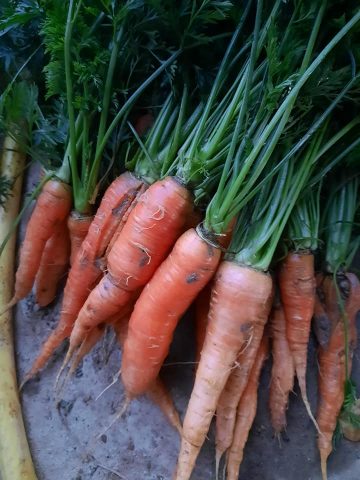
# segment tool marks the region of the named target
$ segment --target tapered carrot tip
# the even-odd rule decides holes
[[[326,451],[322,450],[320,452],[321,464],[322,480],[327,480],[327,464],[328,454]]]
[[[75,352],[75,348],[73,348],[69,347],[65,358],[56,377],[54,388],[54,389],[57,393],[59,395],[64,385],[67,378],[67,375],[65,375],[64,379],[61,383],[60,380],[64,371],[69,364]]]
[[[316,429],[319,434],[322,435],[322,433],[317,422],[312,413],[309,401],[308,400],[307,394],[305,381],[302,381],[301,378],[306,378],[304,377],[300,377],[300,379],[298,378],[302,399],[303,401],[308,414]]]
[[[216,480],[220,479],[219,478],[219,469],[222,456],[224,452],[216,448],[215,461],[215,476]]]
[[[25,385],[33,376],[31,369],[25,376],[21,383],[20,382],[19,390],[18,388],[19,392],[20,393]]]

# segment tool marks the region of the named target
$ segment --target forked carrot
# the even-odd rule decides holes
[[[205,439],[221,393],[234,366],[239,353],[249,339],[249,335],[256,323],[265,324],[271,308],[272,286],[272,278],[261,271],[246,267],[231,261],[222,261],[216,275],[211,298],[208,327],[194,386],[188,406],[183,425],[183,432],[180,452],[175,476],[175,480],[189,480],[198,454]]]
[[[356,316],[359,306],[360,283],[355,275],[347,273],[345,276],[350,287],[345,305],[346,318],[343,318],[339,309],[337,292],[332,276],[325,276],[318,286],[320,297],[318,301],[323,304],[324,308],[320,317],[315,316],[315,323],[320,323],[318,330],[327,331],[327,337],[322,337],[318,352],[319,374],[319,399],[317,415],[317,420],[321,433],[318,438],[318,447],[320,452],[321,468],[323,480],[327,480],[327,460],[332,450],[332,439],[336,426],[337,421],[344,399],[344,389],[346,377],[346,357],[345,350],[346,338],[345,327],[347,323],[348,337],[348,347],[349,355],[347,361],[349,375],[351,371],[352,358],[357,339],[356,322]],[[317,312],[322,310],[317,308]]]
[[[238,405],[248,382],[261,340],[267,318],[262,318],[261,321],[254,322],[248,332],[245,343],[238,355],[236,361],[236,365],[233,369],[220,396],[216,410],[216,469],[218,470],[222,455],[229,449],[232,443],[236,419],[236,414]]]
[[[94,217],[91,215],[84,215],[74,210],[70,214],[68,218],[67,224],[70,236],[71,248],[70,261],[70,265],[74,265],[75,258],[83,242],[87,235],[89,229]]]
[[[107,246],[119,223],[122,216],[135,198],[138,191],[142,186],[142,182],[127,172],[113,181],[106,191],[85,239],[70,271],[65,287],[63,300],[58,325],[45,342],[39,355],[34,362],[24,381],[30,378],[44,366],[55,350],[70,334],[74,323],[79,312],[90,292],[98,282],[103,273],[103,263],[102,258],[105,253]]]
[[[108,271],[97,286],[92,291],[81,309],[71,334],[68,358],[81,343],[89,331],[98,324],[119,312],[130,300],[134,291],[143,286],[148,282],[180,234],[189,210],[193,207],[190,192],[173,177],[168,177],[151,185],[138,201],[116,242],[113,246],[108,256]]]
[[[279,274],[279,283],[281,295],[286,321],[286,333],[294,363],[302,398],[309,416],[318,430],[316,422],[311,410],[307,395],[306,380],[307,358],[308,343],[309,339],[311,324],[311,320],[314,312],[315,294],[315,285],[314,258],[311,252],[307,251],[289,253],[283,262]]]
[[[70,253],[70,242],[68,229],[65,221],[58,225],[55,232],[47,242],[42,256],[40,266],[35,280],[36,302],[41,307],[45,307],[53,301],[56,295],[59,283],[66,273],[67,273]]]
[[[240,467],[243,458],[244,448],[248,438],[249,433],[255,418],[258,400],[258,389],[260,374],[264,363],[268,356],[269,350],[269,343],[267,335],[264,334],[259,346],[253,366],[245,389],[242,395],[238,406],[234,433],[232,443],[227,456],[227,480],[238,480]]]
[[[70,186],[57,179],[52,179],[46,182],[38,198],[33,212],[27,226],[25,237],[20,250],[20,256],[18,268],[16,274],[14,295],[9,303],[0,314],[13,306],[30,292],[33,286],[41,261],[42,254],[47,241],[54,233],[58,224],[64,221],[67,217],[70,211],[72,202],[72,191]]]
[[[286,411],[288,404],[289,393],[293,390],[295,372],[293,358],[289,346],[286,334],[286,322],[283,308],[281,302],[279,301],[274,304],[270,318],[270,332],[271,340],[272,364],[271,381],[269,395],[269,406],[271,422],[275,435],[279,437],[280,433],[286,429]]]
[[[169,392],[165,385],[159,376],[158,376],[150,386],[146,393],[147,397],[155,404],[158,406],[171,425],[181,434],[182,430],[180,419]],[[123,349],[128,331],[128,322],[131,312],[130,312],[118,320],[114,325],[118,340],[121,347]]]
[[[129,400],[145,392],[158,375],[163,362],[168,353],[176,325],[183,314],[202,289],[214,275],[220,259],[221,250],[211,245],[199,235],[195,229],[190,229],[178,239],[171,253],[159,267],[152,278],[146,286],[136,303],[130,319],[128,336],[125,342],[122,363],[122,380]]]

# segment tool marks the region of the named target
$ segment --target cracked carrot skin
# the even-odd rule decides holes
[[[232,441],[227,458],[227,480],[238,480],[239,476],[240,466],[243,458],[244,450],[250,431],[256,415],[258,399],[258,389],[260,376],[262,368],[268,356],[269,350],[269,338],[264,334],[259,346],[256,356],[246,387],[242,395],[237,409],[236,422]]]
[[[295,372],[293,360],[286,335],[286,322],[283,308],[281,302],[278,302],[273,308],[270,318],[270,327],[272,359],[273,359],[272,365],[270,389],[269,394],[269,406],[271,423],[276,435],[286,429],[286,412],[288,404],[289,394],[293,389]]]
[[[344,387],[346,378],[345,361],[345,333],[344,322],[338,304],[338,298],[332,275],[323,277],[317,276],[318,291],[316,312],[314,320],[316,327],[315,331],[325,334],[319,340],[318,360],[319,366],[318,384],[319,398],[317,414],[316,418],[322,434],[318,436],[318,448],[320,453],[322,476],[323,480],[327,480],[327,460],[332,450],[332,440],[338,418],[344,399]],[[355,274],[347,273],[345,277],[349,287],[348,295],[344,305],[348,323],[349,355],[348,360],[349,376],[351,371],[353,353],[356,347],[357,340],[356,317],[359,307],[360,283]]]
[[[91,290],[95,287],[103,273],[103,263],[102,258],[105,253],[107,246],[123,215],[136,196],[137,192],[143,185],[142,181],[138,179],[128,172],[127,172],[112,182],[106,191],[84,241],[72,267],[69,272],[68,278],[65,287],[59,322],[55,329],[44,343],[40,352],[26,376],[27,379],[32,377],[36,372],[43,368],[55,350],[70,334],[77,316]]]
[[[315,295],[315,285],[314,256],[308,251],[290,252],[283,262],[279,274],[279,284],[286,321],[286,333],[291,353],[293,357],[295,369],[303,401],[310,417],[313,419],[309,402],[307,396],[306,380],[307,358],[308,345],[312,318],[314,313]]]
[[[76,257],[81,247],[82,243],[86,237],[89,229],[94,217],[93,215],[85,215],[73,210],[70,214],[68,218],[67,224],[70,236],[71,246],[70,265],[73,265]]]
[[[47,241],[52,237],[56,230],[58,225],[66,219],[69,214],[72,203],[72,190],[70,186],[59,180],[55,179],[50,179],[44,186],[38,198],[34,209],[28,223],[24,240],[21,246],[19,264],[16,274],[14,295],[10,303],[13,305],[30,293],[40,266],[42,254]]]
[[[66,274],[68,269],[70,250],[70,242],[68,229],[65,220],[57,228],[55,232],[47,242],[44,249],[39,269],[35,280],[36,302],[41,307],[45,307],[53,301],[56,295],[59,284]]]
[[[182,184],[172,177],[167,177],[152,184],[140,198],[131,213],[120,235],[114,244],[108,256],[107,274],[101,280],[97,287],[93,289],[79,313],[70,337],[70,350],[76,348],[92,328],[118,312],[127,304],[135,290],[146,285],[177,239],[180,235],[189,212],[192,208],[192,198],[190,193]]]
[[[181,317],[199,293],[214,275],[220,260],[221,250],[211,245],[199,235],[195,229],[189,229],[177,240],[172,251],[159,267],[144,289],[136,303],[130,319],[128,335],[125,341],[121,375],[127,396],[131,399],[145,392],[158,375],[164,360],[167,356],[176,326]]]
[[[183,425],[183,432],[181,446],[174,480],[189,480],[201,447],[205,439],[221,393],[234,366],[239,353],[244,346],[249,337],[249,333],[257,322],[265,323],[270,312],[272,297],[272,280],[270,276],[260,271],[228,261],[223,261],[216,274],[210,302],[209,323],[194,386],[188,406]]]

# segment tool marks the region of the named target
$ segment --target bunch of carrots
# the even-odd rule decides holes
[[[1,97],[3,112],[17,91],[32,92],[32,106],[21,120],[31,127],[26,137],[13,123],[19,121],[2,115],[4,135],[12,138],[31,159],[41,161],[44,170],[31,200],[37,197],[20,251],[12,300],[2,307],[1,316],[35,289],[36,302],[42,307],[51,304],[65,280],[60,317],[22,382],[22,386],[44,368],[56,349],[67,339],[69,347],[55,382],[60,392],[82,359],[104,335],[105,327],[113,328],[122,351],[121,380],[126,394],[120,417],[135,397],[146,394],[161,408],[182,439],[174,480],[189,480],[212,421],[216,417],[216,478],[224,461],[224,476],[237,480],[245,446],[256,413],[259,378],[266,359],[272,355],[272,376],[269,394],[269,416],[276,436],[285,431],[289,396],[296,376],[303,402],[316,430],[323,479],[327,478],[326,466],[336,431],[353,438],[360,428],[355,385],[351,377],[352,356],[356,346],[356,315],[360,307],[360,282],[350,268],[360,243],[357,218],[359,214],[359,78],[356,52],[360,22],[360,11],[355,2],[250,0],[240,3],[227,1],[179,2],[136,1],[106,2],[52,0],[11,6],[2,21],[12,49],[17,38],[30,28],[36,47],[21,64],[8,62],[8,82]],[[159,375],[179,320],[195,304],[196,374],[183,424]],[[319,396],[317,412],[313,412],[308,399],[306,376],[308,344],[312,325],[318,342]],[[40,50],[45,78],[38,80],[34,74],[33,59]],[[54,153],[53,161],[43,154],[48,150]],[[4,181],[4,194],[5,199],[10,189]]]

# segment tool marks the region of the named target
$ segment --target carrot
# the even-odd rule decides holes
[[[180,318],[201,290],[208,282],[215,272],[220,259],[221,251],[200,237],[195,229],[190,229],[179,238],[170,254],[157,270],[152,278],[146,286],[136,303],[130,319],[128,336],[125,342],[122,363],[122,380],[129,400],[144,393],[155,379],[168,352],[175,328]]]
[[[302,398],[309,416],[317,427],[316,421],[313,416],[307,395],[306,382],[307,356],[308,344],[311,325],[311,320],[314,312],[315,294],[314,258],[311,252],[307,251],[301,251],[288,254],[281,267],[279,275],[279,283],[281,295],[286,321],[286,332],[289,345],[293,360]]]
[[[262,317],[261,320],[253,322],[247,333],[245,344],[239,353],[236,360],[236,366],[231,372],[223,390],[219,398],[216,410],[216,469],[218,470],[221,458],[223,454],[232,444],[236,418],[237,407],[248,382],[251,372],[263,334],[265,324],[268,317]]]
[[[30,292],[33,286],[41,261],[42,254],[47,241],[54,233],[59,223],[63,222],[70,212],[72,200],[71,190],[70,186],[61,181],[56,179],[52,179],[45,183],[36,203],[34,210],[28,223],[24,240],[21,246],[19,264],[16,274],[14,295],[11,300],[0,315],[13,306]]]
[[[317,415],[317,420],[321,433],[318,438],[318,446],[320,453],[322,476],[324,480],[327,478],[327,459],[332,451],[332,438],[344,399],[344,389],[347,371],[350,375],[353,352],[357,342],[356,319],[357,311],[359,307],[358,298],[360,291],[359,281],[355,275],[348,273],[344,275],[350,288],[345,304],[345,309],[348,332],[349,355],[346,360],[345,346],[346,342],[345,319],[341,317],[336,289],[332,276],[326,276],[322,279],[318,277],[318,301],[323,304],[322,315],[315,317],[315,324],[318,330],[326,331],[326,335],[322,337],[318,352],[319,374],[319,399]],[[318,307],[317,312],[322,310]]]
[[[149,188],[140,198],[108,256],[108,272],[90,294],[80,311],[70,337],[69,358],[91,329],[117,313],[128,303],[132,296],[134,291],[143,286],[148,282],[181,232],[188,212],[191,207],[191,196],[187,189],[171,176],[152,184]]]
[[[142,187],[142,182],[127,172],[112,182],[106,191],[85,239],[71,269],[65,286],[62,306],[58,325],[45,342],[39,355],[34,362],[24,381],[30,378],[38,371],[43,368],[54,351],[71,332],[74,322],[90,291],[95,287],[103,273],[102,259],[110,239],[122,217],[136,196],[137,192]]]
[[[271,376],[271,380],[269,396],[269,404],[271,423],[277,437],[281,432],[286,429],[286,411],[288,403],[289,393],[293,390],[295,372],[293,360],[286,335],[286,322],[283,308],[280,301],[273,305],[272,313],[270,317],[270,331],[272,343],[271,349],[273,358]]]
[[[182,430],[181,424],[178,412],[176,410],[169,392],[160,377],[157,377],[153,383],[149,387],[146,394],[151,401],[158,406],[171,425],[181,434]],[[122,349],[123,349],[128,331],[128,322],[131,312],[130,312],[118,320],[114,325],[119,343]]]
[[[87,234],[92,221],[94,217],[91,215],[84,215],[74,210],[70,214],[68,218],[67,224],[70,235],[71,247],[70,261],[70,265],[74,265],[75,258]]]
[[[68,376],[70,377],[74,372],[77,368],[83,358],[90,353],[93,348],[98,342],[103,335],[105,330],[106,324],[102,323],[95,327],[87,336],[81,345],[73,361],[69,370]]]
[[[195,356],[196,368],[200,360],[201,352],[204,342],[208,320],[208,314],[210,305],[211,289],[212,288],[209,283],[198,295],[195,301],[195,337],[196,349]],[[224,234],[218,236],[217,241],[222,248],[227,248],[230,243],[234,227],[237,219],[235,217],[228,226]]]
[[[184,480],[190,478],[197,456],[205,439],[221,393],[234,366],[239,353],[246,343],[256,323],[265,324],[271,307],[272,285],[272,278],[263,272],[228,261],[222,261],[216,275],[211,298],[208,327],[194,386],[188,406],[183,425],[183,431],[181,447],[175,476],[175,480]]]
[[[172,426],[178,431],[181,436],[182,433],[182,428],[180,418],[178,413],[176,409],[169,391],[164,384],[159,375],[149,387],[146,393],[146,395],[153,403],[159,407],[170,424]]]
[[[56,295],[58,285],[60,281],[66,274],[68,267],[70,248],[70,242],[68,229],[65,221],[58,225],[55,232],[47,242],[42,256],[40,266],[35,281],[36,297],[36,301],[39,306],[44,307],[51,303],[54,299]]]
[[[227,458],[227,480],[238,480],[240,467],[243,457],[244,449],[252,425],[256,414],[258,398],[258,387],[260,375],[263,365],[268,356],[269,346],[268,337],[264,335],[259,346],[249,379],[238,406],[237,411],[236,421],[232,443]]]

